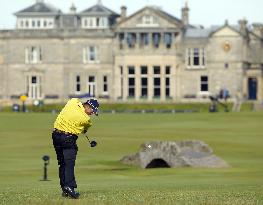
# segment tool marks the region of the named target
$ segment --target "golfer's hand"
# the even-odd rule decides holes
[[[87,132],[87,130],[84,130],[83,133],[86,134]]]

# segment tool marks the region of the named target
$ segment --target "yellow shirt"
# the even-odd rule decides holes
[[[54,124],[54,128],[63,131],[78,135],[79,134],[86,130],[92,125],[90,117],[85,113],[85,110],[82,103],[76,98],[71,98],[73,99],[69,100],[58,116]]]

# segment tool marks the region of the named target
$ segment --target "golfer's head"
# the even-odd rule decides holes
[[[85,109],[85,113],[88,115],[93,115],[94,113],[97,117],[98,114],[98,111],[99,105],[98,101],[94,99],[89,99],[88,101],[83,104]]]

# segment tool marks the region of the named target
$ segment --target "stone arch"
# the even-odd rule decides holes
[[[171,166],[164,160],[160,158],[155,158],[153,159],[147,164],[145,168],[170,168]]]

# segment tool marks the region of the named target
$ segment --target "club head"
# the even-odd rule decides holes
[[[90,144],[91,147],[95,147],[97,144],[97,142],[95,141],[91,141]]]

